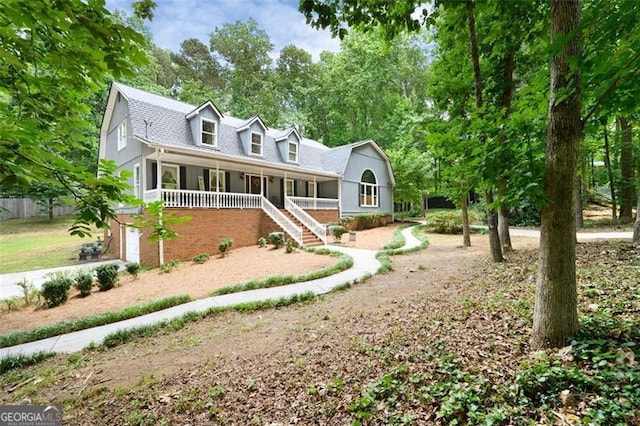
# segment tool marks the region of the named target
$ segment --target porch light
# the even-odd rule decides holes
[[[245,173],[243,172],[240,173],[240,178],[243,179],[245,178]]]

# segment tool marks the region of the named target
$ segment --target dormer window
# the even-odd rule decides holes
[[[297,143],[289,141],[288,146],[288,161],[291,162],[298,162],[298,147]]]
[[[127,144],[127,125],[126,120],[123,120],[119,125],[117,129],[117,147],[118,151],[119,151],[125,148]]]
[[[251,154],[256,155],[262,156],[263,154],[263,135],[259,133],[252,132],[251,135]]]
[[[203,145],[213,146],[217,146],[217,134],[216,130],[217,130],[216,122],[210,121],[211,120],[202,119],[201,122],[202,126],[201,131],[201,141]]]

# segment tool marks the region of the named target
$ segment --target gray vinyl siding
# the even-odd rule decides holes
[[[190,129],[193,136],[193,141],[195,146],[201,146],[207,148],[218,148],[219,144],[220,130],[220,121],[218,116],[213,111],[210,106],[204,108],[197,114],[189,120]],[[214,146],[207,145],[202,143],[202,135],[201,131],[202,127],[202,120],[203,118],[209,121],[216,123],[216,140]]]
[[[291,133],[287,139],[276,142],[281,157],[283,162],[293,164],[298,164],[300,156],[300,146],[299,141],[295,133]],[[295,143],[298,147],[297,151],[298,153],[298,161],[294,162],[289,161],[289,143]]]
[[[367,213],[376,213],[381,212],[390,213],[393,211],[392,198],[392,192],[393,188],[385,159],[370,145],[363,145],[352,150],[349,160],[345,169],[344,178],[342,185],[342,215],[346,216]],[[371,170],[375,174],[378,190],[378,207],[362,207],[359,205],[360,197],[360,182],[362,174],[367,169]]]
[[[115,162],[122,170],[124,165],[140,158],[141,152],[141,144],[133,138],[133,132],[130,119],[128,103],[121,95],[120,101],[116,102],[113,115],[107,131],[106,146],[106,158]],[[117,144],[118,127],[124,121],[127,126],[127,142],[126,147],[119,151]]]

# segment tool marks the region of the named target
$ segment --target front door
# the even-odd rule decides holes
[[[253,194],[261,194],[266,196],[267,192],[267,178],[265,177],[262,178],[262,186],[260,180],[260,176],[254,175],[250,175],[246,174],[245,177],[245,185],[246,193]]]
[[[139,247],[140,243],[140,236],[138,228],[127,226],[126,229],[126,242],[125,261],[129,262],[140,263],[140,251]]]

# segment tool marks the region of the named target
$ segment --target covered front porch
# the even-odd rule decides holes
[[[167,208],[206,208],[257,209],[262,208],[262,196],[279,209],[284,209],[287,201],[293,203],[300,208],[307,210],[340,210],[340,176],[322,172],[316,172],[295,167],[277,167],[267,164],[249,164],[239,161],[211,159],[177,153],[163,152],[159,151],[144,158],[144,163],[134,168],[134,191],[145,203],[161,200]]]

